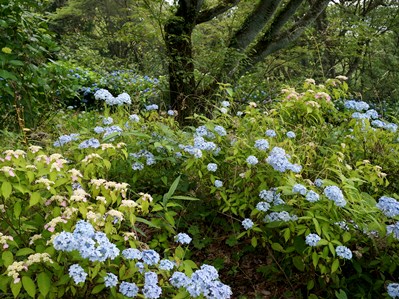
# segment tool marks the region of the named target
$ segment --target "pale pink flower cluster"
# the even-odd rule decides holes
[[[2,153],[5,155],[5,160],[6,160],[10,161],[14,156],[17,160],[20,156],[24,157],[26,156],[26,152],[22,150],[7,150]]]
[[[97,159],[101,159],[102,161],[102,157],[100,155],[93,153],[88,155],[80,162],[85,163],[89,163],[93,161],[91,160]]]
[[[35,263],[46,262],[53,263],[53,262],[48,253],[37,253],[29,256],[27,260],[15,262],[7,267],[7,275],[13,278],[14,279],[13,283],[15,284],[19,282],[20,282],[20,280],[19,273],[23,270],[28,271],[28,267]]]
[[[83,178],[83,176],[80,171],[74,168],[70,170],[67,172],[72,174],[71,175],[72,182],[78,181],[79,178]]]
[[[315,94],[315,98],[318,99],[323,99],[323,98],[328,102],[332,101],[331,100],[331,96],[328,94],[324,92],[319,92]]]
[[[51,221],[44,225],[44,228],[51,232],[54,232],[55,230],[55,228],[58,223],[62,223],[66,224],[67,222],[67,220],[60,216],[57,217],[52,219]]]
[[[50,186],[55,184],[54,182],[46,178],[41,178],[37,180],[36,179],[35,184],[43,184],[45,185],[47,190],[51,190],[49,189],[52,187]]]
[[[1,171],[5,172],[3,173],[8,173],[9,176],[14,177],[15,175],[14,168],[7,166],[3,166],[0,170]]]
[[[55,169],[57,171],[61,171],[61,170],[66,162],[67,163],[68,163],[67,160],[63,159],[58,159],[56,160],[51,165],[50,172],[54,170]]]
[[[86,191],[81,188],[75,190],[73,190],[73,193],[71,197],[70,196],[70,201],[81,202],[85,202],[87,201],[87,197],[91,197],[90,196]]]
[[[140,195],[140,199],[142,199],[144,201],[152,202],[153,200],[152,196],[146,193],[144,193],[140,192],[139,195]]]
[[[11,236],[5,235],[0,232],[0,245],[2,245],[3,249],[7,249],[9,246],[7,242],[8,241],[13,241],[13,237]]]

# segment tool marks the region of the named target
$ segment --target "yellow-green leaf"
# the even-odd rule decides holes
[[[25,290],[28,294],[30,296],[33,298],[35,297],[36,291],[36,286],[33,280],[28,276],[23,276],[22,279],[22,284]]]
[[[10,182],[6,181],[4,182],[3,183],[1,188],[1,192],[4,198],[7,199],[9,198],[12,192],[12,186]]]
[[[44,297],[46,297],[50,290],[51,286],[51,280],[49,276],[45,272],[41,272],[37,277],[37,280],[39,291]]]

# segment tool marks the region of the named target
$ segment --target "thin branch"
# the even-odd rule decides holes
[[[214,7],[200,12],[196,20],[196,24],[200,24],[211,20],[219,15],[220,15],[227,11],[238,4],[241,0],[226,0]]]

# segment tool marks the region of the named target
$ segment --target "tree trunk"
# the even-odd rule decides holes
[[[194,74],[194,66],[192,52],[192,45],[191,36],[195,25],[195,21],[200,7],[203,1],[198,1],[180,0],[178,8],[174,16],[169,20],[165,26],[165,40],[169,62],[168,70],[169,76],[169,90],[171,108],[178,111],[178,120],[183,123],[187,116],[190,116],[196,107],[195,92],[196,86]]]

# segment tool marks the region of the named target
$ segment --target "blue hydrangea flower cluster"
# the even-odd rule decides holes
[[[108,125],[113,124],[113,118],[111,117],[104,117],[103,119],[103,123],[104,125]]]
[[[350,260],[351,258],[352,260],[352,251],[348,248],[345,246],[337,246],[335,250],[336,250],[337,255],[342,258]]]
[[[259,211],[263,212],[267,212],[271,207],[271,205],[267,202],[258,202],[256,206],[256,209]]]
[[[144,264],[149,265],[149,266],[158,264],[160,258],[159,254],[155,251],[151,249],[147,249],[149,250],[143,250],[142,253],[142,260]]]
[[[104,281],[105,287],[111,288],[116,286],[118,283],[118,277],[112,273],[106,273],[108,274],[104,277]]]
[[[54,147],[59,147],[64,145],[72,141],[74,141],[78,140],[79,136],[79,134],[78,134],[72,133],[74,134],[67,135],[63,135],[58,138],[53,144]]]
[[[295,184],[293,187],[292,192],[294,193],[298,193],[305,196],[307,192],[307,188],[301,184]]]
[[[145,108],[148,112],[149,111],[158,110],[159,109],[158,105],[154,104],[149,104],[151,105],[146,105]]]
[[[255,141],[255,146],[254,144],[255,148],[256,148],[263,151],[267,150],[269,148],[269,144],[267,140],[265,139],[259,139]]]
[[[388,225],[387,228],[387,233],[388,235],[393,234],[394,238],[399,239],[399,222],[394,223],[396,224]]]
[[[190,295],[190,296],[195,298],[202,295],[208,299],[226,299],[231,297],[232,293],[231,288],[224,284],[219,281],[219,276],[216,269],[212,266],[204,264],[200,269],[195,271],[190,278],[181,272],[175,272],[169,280],[172,285],[177,288],[185,288]]]
[[[122,251],[122,254],[124,258],[129,260],[133,260],[135,259],[140,260],[142,259],[142,255],[141,251],[135,248],[129,248]]]
[[[399,284],[397,283],[390,283],[389,285],[388,283],[387,289],[388,295],[393,298],[399,298]]]
[[[69,267],[69,275],[74,281],[77,284],[85,281],[88,274],[87,274],[81,266],[77,264],[74,264]]]
[[[122,282],[119,287],[119,292],[123,295],[129,298],[133,298],[136,297],[139,291],[139,289],[135,283],[123,282]]]
[[[268,203],[272,204],[276,206],[277,205],[284,204],[284,202],[281,198],[281,194],[279,193],[277,193],[277,188],[272,188],[269,190],[261,190],[259,194],[259,196],[260,198]]]
[[[254,224],[252,220],[248,218],[244,219],[242,222],[242,226],[243,226],[245,230],[247,230],[253,227]]]
[[[123,132],[122,128],[118,127],[120,126],[115,125],[114,126],[106,127],[104,129],[104,133],[103,138],[104,138],[112,134],[117,133],[114,135],[118,135],[118,136]]]
[[[310,202],[315,202],[319,200],[319,194],[312,190],[309,190],[306,194],[306,200],[308,200]]]
[[[177,242],[181,244],[189,244],[192,240],[192,238],[188,235],[184,233],[180,233],[175,236],[175,242]]]
[[[215,180],[214,185],[216,188],[219,188],[223,186],[223,182],[220,180]]]
[[[140,150],[139,152],[135,153],[130,153],[129,156],[134,158],[135,159],[145,158],[145,164],[148,166],[150,166],[156,163],[154,154],[146,150]],[[144,168],[144,164],[139,161],[135,161],[132,165],[132,169],[135,170],[141,170]]]
[[[56,250],[70,252],[75,250],[78,251],[82,258],[88,259],[93,262],[98,261],[103,262],[108,259],[114,260],[119,254],[119,249],[112,243],[109,240],[105,234],[101,232],[95,232],[93,227],[90,223],[80,220],[77,224],[73,233],[63,232],[54,238],[53,245]]]
[[[229,101],[222,101],[221,104],[222,107],[229,107],[230,105]]]
[[[394,133],[397,131],[398,127],[396,124],[392,123],[387,123],[383,121],[379,120],[373,120],[371,123],[372,126],[374,127],[381,128],[385,129]]]
[[[377,110],[371,109],[364,113],[358,112],[354,112],[351,117],[355,119],[378,119],[379,117]]]
[[[80,149],[93,148],[97,148],[101,146],[101,145],[98,139],[94,138],[90,138],[90,139],[84,141],[79,144],[78,148]]]
[[[104,133],[105,129],[104,128],[100,126],[96,126],[93,130],[95,133],[100,134]]]
[[[328,186],[324,189],[324,193],[326,197],[330,200],[334,201],[337,206],[339,207],[343,207],[346,205],[346,201],[340,188],[336,186]]]
[[[348,100],[344,102],[344,107],[348,109],[359,111],[364,111],[369,109],[369,105],[366,102],[362,101],[350,100]]]
[[[255,156],[251,155],[246,159],[246,161],[247,163],[251,165],[256,165],[258,162],[258,160]]]
[[[287,137],[291,139],[295,138],[296,136],[296,134],[292,131],[288,131],[286,134]]]
[[[266,136],[271,137],[276,137],[277,135],[275,131],[271,129],[268,129],[265,133]]]
[[[376,207],[382,211],[387,217],[395,217],[395,216],[399,215],[399,202],[395,199],[390,197],[384,196],[382,196],[379,200],[379,201],[376,205]]]
[[[308,234],[305,239],[305,243],[309,246],[313,246],[311,247],[317,246],[317,243],[321,240],[320,236],[319,236],[316,234]]]
[[[211,151],[216,149],[216,145],[215,143],[210,141],[206,141],[202,136],[196,136],[194,139],[194,147],[199,149],[202,150]]]
[[[209,163],[207,166],[208,171],[215,172],[216,172],[217,168],[218,168],[217,165],[218,164],[213,163]]]
[[[277,221],[281,221],[285,222],[294,221],[298,220],[298,217],[295,215],[290,215],[287,211],[283,211],[281,212],[273,212],[265,216],[264,221],[264,222],[268,223]]]
[[[145,298],[150,299],[155,299],[159,298],[162,292],[162,288],[158,286],[158,278],[156,273],[154,272],[146,272],[144,275],[144,286],[142,291]]]
[[[323,185],[323,180],[318,178],[314,181],[314,184],[316,187],[321,188]]]
[[[291,157],[287,154],[286,154],[285,150],[279,147],[274,147],[269,154],[269,155],[266,160],[266,162],[270,165],[276,170],[280,172],[284,172],[288,170],[290,170],[296,173],[299,173],[302,169],[303,168],[299,165],[290,163],[288,159]]]
[[[94,96],[96,100],[101,100],[105,101],[106,104],[110,106],[118,105],[119,106],[125,104],[129,105],[131,104],[131,100],[130,96],[126,93],[119,94],[117,97],[114,97],[108,90],[104,89],[99,89],[95,92]]]
[[[159,269],[162,270],[168,271],[172,270],[175,266],[176,264],[173,262],[169,260],[165,259],[164,259],[160,261],[159,265]]]
[[[226,129],[221,126],[217,125],[216,127],[215,125],[214,131],[220,136],[226,136],[227,134]]]
[[[129,121],[135,122],[139,122],[140,120],[139,116],[137,114],[133,114],[129,116]]]

